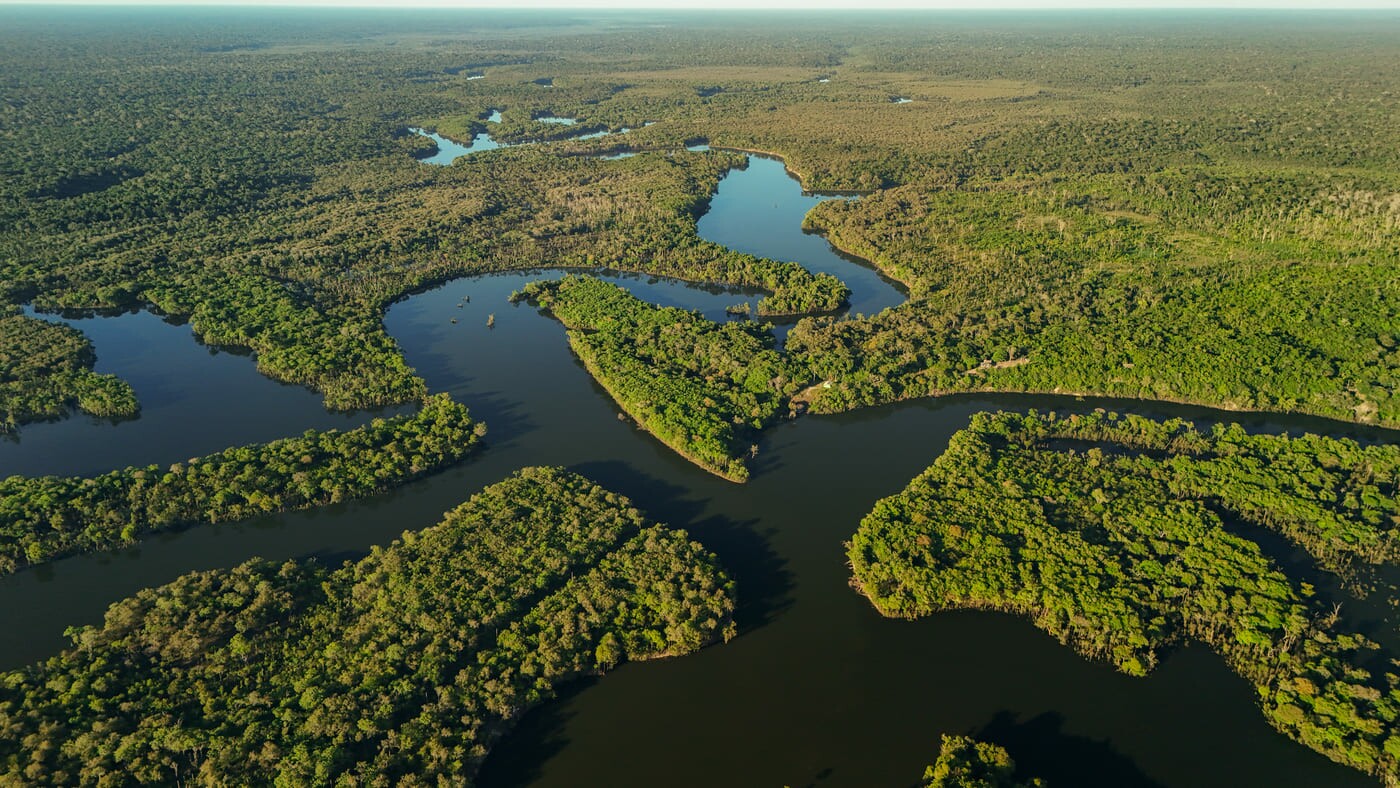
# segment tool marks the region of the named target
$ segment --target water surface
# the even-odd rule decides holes
[[[134,312],[112,317],[69,319],[26,311],[32,316],[69,325],[83,332],[93,342],[97,372],[117,374],[131,384],[142,408],[138,418],[116,422],[80,414],[65,419],[22,426],[15,435],[0,441],[0,475],[91,475],[130,465],[168,464],[219,451],[229,446],[263,442],[301,433],[308,429],[352,428],[375,416],[408,410],[403,408],[351,414],[327,413],[320,395],[303,387],[279,383],[259,373],[252,355],[207,347],[197,342],[189,325],[171,322],[149,312]]]
[[[804,192],[799,181],[789,174],[781,160],[750,154],[746,168],[730,171],[721,181],[707,213],[697,223],[700,237],[739,251],[784,261],[798,262],[813,272],[830,274],[844,281],[851,290],[848,311],[852,314],[872,315],[905,302],[906,296],[897,284],[864,262],[840,253],[821,236],[802,230],[803,217],[816,205],[824,200],[850,198]]]
[[[948,397],[783,423],[763,437],[750,484],[734,485],[693,466],[630,424],[569,352],[561,325],[529,306],[506,303],[509,293],[548,272],[489,275],[459,280],[392,305],[384,323],[433,391],[447,391],[490,425],[484,451],[457,467],[377,499],[153,537],[126,551],[76,557],[0,579],[0,663],[11,668],[57,652],[65,626],[97,622],[110,602],[192,570],[233,565],[255,555],[275,560],[312,556],[337,564],[410,529],[424,528],[476,491],[525,465],[564,465],[630,497],[651,516],[688,531],[715,551],[738,585],[740,638],[684,659],[625,666],[527,715],[487,762],[480,783],[487,786],[911,785],[945,733],[978,733],[1009,747],[1021,766],[1062,786],[1346,786],[1372,783],[1273,732],[1255,707],[1252,690],[1203,647],[1176,650],[1148,679],[1132,679],[1083,659],[1017,617],[954,612],[913,622],[886,620],[850,589],[842,545],[877,499],[900,491],[978,411],[996,408],[1082,410],[1100,406],[1147,415],[1236,420],[1255,430],[1306,429],[1370,437],[1377,431],[1318,419],[1231,413],[1149,403],[1016,395]],[[702,224],[702,234],[741,249],[835,273],[854,288],[853,310],[873,311],[903,298],[887,282],[860,280],[862,270],[798,228],[811,203],[777,161],[755,160],[726,176]],[[724,307],[756,294],[694,287],[648,277],[611,276],[645,300],[694,308],[721,320]],[[279,403],[224,417],[251,382],[238,377],[222,384],[227,398],[169,426],[172,444],[184,448],[190,421],[225,419],[232,430],[261,430]],[[97,339],[100,366],[137,383],[141,340]],[[198,380],[158,353],[148,363],[179,397],[189,398]],[[55,439],[48,462],[65,473],[89,463],[78,444]]]
[[[424,163],[438,165],[449,165],[456,159],[463,156],[506,146],[502,143],[496,142],[488,133],[484,132],[477,134],[470,145],[465,145],[419,128],[410,128],[412,132],[431,139],[437,144],[438,150],[433,154],[419,160]]]

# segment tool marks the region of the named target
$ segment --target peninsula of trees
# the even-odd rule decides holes
[[[90,342],[76,329],[22,315],[17,312],[5,314],[6,307],[0,306],[0,435],[13,433],[21,423],[67,416],[72,407],[94,416],[108,418],[134,417],[139,411],[137,400],[129,384],[112,375],[97,374],[92,369],[95,359]]]
[[[912,618],[961,607],[1018,613],[1089,658],[1106,660],[1125,673],[1141,676],[1153,668],[1161,649],[1187,638],[1203,642],[1257,688],[1262,711],[1275,728],[1330,758],[1392,782],[1400,778],[1400,679],[1377,657],[1376,644],[1342,626],[1336,609],[1316,598],[1310,585],[1293,580],[1235,523],[1242,522],[1276,531],[1303,548],[1324,566],[1343,570],[1357,562],[1394,562],[1399,528],[1400,447],[1309,436],[1294,438],[1250,434],[1231,425],[1200,433],[1188,424],[1100,414],[1067,417],[979,413],[929,469],[899,494],[884,500],[865,518],[848,548],[856,586],[886,615]]]
[[[808,381],[802,367],[774,348],[775,340],[764,325],[747,321],[716,323],[684,309],[658,307],[639,300],[623,288],[589,276],[567,276],[560,280],[535,282],[514,295],[518,299],[531,299],[567,326],[570,345],[589,371],[629,415],[664,443],[702,467],[732,481],[744,482],[749,474],[745,461],[754,451],[757,432],[785,413],[785,401]]]
[[[256,559],[232,569],[194,573],[111,606],[102,626],[74,630],[72,648],[40,665],[0,675],[0,772],[13,782],[103,786],[112,782],[238,784],[327,784],[369,776],[401,785],[468,784],[493,743],[529,708],[553,697],[561,684],[626,662],[685,654],[732,634],[733,591],[711,555],[681,532],[650,523],[625,499],[561,469],[528,468],[472,497],[436,524],[333,571],[306,560],[278,565]]]
[[[1308,30],[1306,53],[1275,31],[1163,33],[1149,55],[1114,48],[1134,27],[1102,21],[1087,30],[917,28],[872,19],[834,33],[827,22],[785,26],[782,38],[719,23],[690,26],[685,36],[593,30],[555,36],[527,28],[472,28],[469,35],[370,50],[305,27],[233,26],[205,37],[174,29],[133,42],[130,28],[73,22],[17,18],[0,40],[0,69],[25,79],[6,88],[0,187],[0,301],[48,308],[153,307],[188,318],[206,343],[253,348],[265,374],[318,389],[335,409],[414,400],[424,389],[379,321],[386,304],[433,282],[479,272],[540,267],[610,268],[769,289],[766,314],[828,311],[846,298],[844,285],[789,262],[757,259],[698,239],[694,226],[722,174],[743,160],[719,147],[776,152],[809,188],[869,191],[861,200],[824,202],[807,223],[910,287],[909,304],[857,320],[812,319],[792,333],[791,346],[829,386],[812,394],[818,412],[966,390],[1061,391],[1311,413],[1377,424],[1400,424],[1400,292],[1394,274],[1400,242],[1400,133],[1391,118],[1400,92],[1393,21]],[[488,130],[505,143],[553,136],[549,143],[498,148],[438,168],[414,160],[424,142],[411,125],[462,135]],[[577,118],[577,129],[632,129],[627,135],[583,140],[534,119],[545,114]],[[131,413],[129,397],[89,392],[61,397],[102,413]],[[28,406],[5,405],[14,422],[56,410],[39,396]],[[0,331],[0,354],[16,358],[27,334]],[[623,147],[639,155],[613,162],[596,157]],[[683,151],[696,138],[716,146],[708,154]],[[238,114],[202,111],[201,107],[238,105]]]
[[[11,476],[0,481],[0,574],[76,552],[108,549],[133,542],[146,533],[196,524],[234,521],[266,513],[306,508],[374,494],[454,464],[473,451],[485,427],[471,420],[466,409],[443,394],[427,397],[418,413],[373,421],[353,430],[308,431],[299,437],[234,448],[169,466],[128,467],[91,478]]]
[[[1016,765],[1007,751],[1002,747],[963,736],[943,735],[939,755],[935,763],[927,768],[920,783],[920,788],[1044,788],[1044,782],[1038,779],[1023,781],[1015,779]]]

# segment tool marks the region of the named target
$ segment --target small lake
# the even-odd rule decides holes
[[[448,165],[457,158],[467,155],[500,148],[505,146],[493,140],[489,134],[484,132],[477,134],[470,145],[465,145],[420,128],[410,128],[413,133],[432,139],[437,145],[438,149],[434,154],[420,159],[422,163],[438,165]]]
[[[914,622],[884,619],[850,588],[842,545],[877,499],[897,492],[936,457],[976,412],[992,409],[1083,411],[1099,406],[1151,416],[1238,421],[1256,430],[1305,429],[1365,437],[1378,431],[1321,419],[1240,413],[1166,404],[1027,395],[973,395],[924,400],[782,423],[763,436],[750,484],[734,485],[693,466],[630,423],[570,353],[562,326],[527,304],[509,305],[508,294],[549,271],[463,278],[392,305],[385,326],[433,392],[447,391],[490,426],[484,450],[463,464],[375,499],[149,538],[127,550],[74,557],[0,579],[0,667],[20,666],[59,651],[67,626],[99,622],[108,603],[193,570],[230,566],[257,555],[273,560],[313,556],[336,565],[408,530],[426,527],[476,491],[525,465],[564,465],[632,498],[650,516],[688,531],[717,554],[738,585],[740,638],[683,659],[624,666],[601,680],[575,684],[562,699],[530,712],[489,758],[479,781],[482,786],[816,785],[822,788],[911,785],[934,756],[942,733],[975,733],[1006,745],[1023,768],[1059,786],[1370,786],[1372,781],[1274,733],[1255,706],[1252,689],[1203,647],[1177,649],[1146,679],[1133,679],[1079,657],[1020,618],[986,613],[949,613]],[[363,419],[319,412],[319,396],[257,376],[251,358],[209,351],[194,342],[187,328],[140,313],[74,322],[95,340],[100,369],[131,380],[145,408],[141,419],[114,426],[83,418],[22,428],[7,467],[25,473],[90,473],[129,461],[168,462],[219,448]],[[704,237],[746,251],[829,271],[853,285],[852,310],[872,313],[903,299],[897,289],[800,230],[801,217],[822,197],[804,194],[778,161],[756,158],[725,177],[701,225]],[[757,295],[626,274],[607,276],[645,300],[697,309],[718,320],[726,306]],[[1395,630],[1393,612],[1371,626]]]

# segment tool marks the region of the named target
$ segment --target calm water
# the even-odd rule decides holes
[[[655,518],[686,529],[715,551],[739,584],[741,637],[684,659],[625,666],[529,714],[488,760],[483,785],[898,786],[916,782],[943,733],[978,732],[1009,747],[1020,764],[1060,785],[1280,786],[1367,785],[1369,781],[1274,733],[1255,709],[1250,688],[1204,648],[1179,649],[1148,679],[1131,679],[1085,661],[1018,618],[958,612],[914,622],[885,620],[849,588],[842,545],[877,498],[896,493],[943,449],[949,436],[981,409],[1109,407],[1152,415],[1234,419],[1256,429],[1310,429],[1365,436],[1370,430],[1316,419],[1217,413],[1203,408],[1034,396],[968,396],[918,402],[785,423],[764,437],[752,482],[737,486],[699,470],[629,424],[568,351],[562,328],[527,305],[508,305],[508,293],[545,274],[501,274],[461,280],[399,302],[384,322],[433,391],[448,391],[491,426],[485,450],[461,466],[374,500],[151,538],[129,551],[73,558],[0,580],[0,661],[8,668],[57,652],[65,626],[97,622],[108,603],[191,570],[233,565],[249,557],[349,559],[407,529],[426,527],[474,492],[527,464],[565,465],[631,497]],[[731,232],[745,204],[784,211],[782,166],[757,160],[725,179],[703,224],[708,234]],[[637,277],[610,277],[646,300],[701,309],[712,318],[744,295]],[[248,397],[253,413],[226,420],[252,432],[299,392],[276,385],[257,395],[242,378],[226,385],[228,396]],[[200,405],[168,428],[180,436],[225,413],[180,372],[169,379],[170,399]],[[50,465],[63,473],[86,469],[93,462],[57,440]],[[102,368],[134,378],[119,344],[98,339]],[[159,462],[196,454],[175,440],[146,452]],[[121,428],[76,421],[72,441],[87,433],[115,438]],[[777,246],[757,251],[819,268],[824,265]],[[785,244],[792,224],[769,226],[776,244]],[[835,257],[842,278],[852,282],[860,269]],[[882,297],[856,288],[868,312]],[[217,356],[216,363],[253,365],[247,358]],[[103,320],[79,324],[96,337]],[[44,427],[25,427],[21,447]]]
[[[804,193],[798,180],[789,176],[781,160],[751,155],[746,168],[730,172],[721,182],[708,211],[698,222],[698,230],[701,237],[739,251],[780,260],[800,262],[807,270],[832,274],[847,283],[851,290],[849,313],[871,315],[904,302],[906,297],[897,284],[863,262],[840,253],[819,235],[802,231],[803,217],[822,200],[845,198]]]
[[[465,145],[420,128],[412,127],[408,131],[432,139],[437,145],[437,152],[419,160],[424,163],[438,165],[448,165],[462,156],[510,146],[510,144],[495,141],[489,133],[483,132],[476,134],[471,145]],[[617,133],[606,129],[595,132],[577,135],[569,138],[575,140],[589,140],[630,132],[629,128],[623,127]],[[577,123],[576,119],[562,117],[547,116],[536,118],[537,122],[570,126]],[[492,110],[485,120],[491,123],[502,123],[502,116],[500,110]]]
[[[0,441],[0,475],[95,474],[123,466],[173,462],[215,452],[232,445],[262,442],[299,434],[307,429],[348,428],[367,422],[373,414],[338,414],[325,411],[321,396],[305,388],[278,383],[257,372],[253,356],[212,349],[196,342],[190,326],[172,323],[145,311],[113,317],[66,320],[29,311],[29,315],[77,327],[92,340],[97,357],[96,372],[116,373],[132,385],[142,408],[139,418],[117,422],[81,415],[59,421],[26,425],[14,436]],[[408,408],[396,408],[381,413],[408,412]]]
[[[449,165],[457,158],[474,153],[505,147],[504,145],[495,141],[488,133],[484,132],[477,134],[470,145],[463,145],[457,142],[433,133],[417,128],[410,128],[412,132],[431,139],[438,145],[437,153],[420,159],[423,163],[438,165]],[[499,122],[499,113],[495,113],[498,119],[493,122]]]

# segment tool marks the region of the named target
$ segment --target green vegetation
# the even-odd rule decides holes
[[[1376,659],[1376,645],[1359,635],[1337,631],[1338,613],[1315,598],[1311,585],[1292,581],[1233,523],[1246,522],[1277,531],[1334,569],[1359,561],[1395,561],[1400,520],[1400,448],[1309,436],[1295,439],[1248,434],[1236,426],[1219,426],[1208,434],[1179,423],[1101,414],[1064,418],[1036,415],[980,414],[951,440],[947,451],[900,494],[879,502],[862,523],[848,550],[857,586],[885,615],[915,617],[954,607],[1017,612],[1079,652],[1137,676],[1152,670],[1161,649],[1186,637],[1206,643],[1257,688],[1262,709],[1274,727],[1334,760],[1392,781],[1400,776],[1400,679]]]
[[[6,11],[0,48],[0,431],[76,407],[104,417],[136,413],[128,386],[92,372],[91,350],[77,332],[16,315],[15,308],[154,308],[189,320],[204,342],[252,349],[266,375],[316,388],[335,409],[419,400],[426,391],[380,321],[392,300],[447,278],[505,269],[604,267],[770,290],[760,314],[828,312],[847,297],[836,279],[703,243],[694,226],[723,173],[743,160],[722,147],[779,153],[808,188],[871,190],[861,201],[823,203],[807,224],[909,285],[911,303],[867,319],[804,319],[781,354],[756,324],[712,324],[579,279],[537,288],[592,371],[648,430],[709,469],[740,480],[751,437],[795,399],[822,413],[959,390],[1072,391],[1316,414],[1384,425],[1400,425],[1400,22],[1392,15],[1045,17],[1025,20],[898,15],[714,17],[306,14],[85,10],[78,16],[43,8]],[[1272,724],[1332,758],[1394,779],[1396,689],[1364,639],[1340,631],[1320,603],[1231,528],[1236,520],[1277,530],[1340,575],[1395,558],[1395,462],[1390,449],[1123,423],[982,417],[919,482],[868,518],[851,551],[859,582],[882,610],[903,616],[963,605],[1020,611],[1082,651],[1134,674],[1150,670],[1160,649],[1186,636],[1208,643],[1256,687]],[[628,627],[554,651],[514,671],[535,621],[578,621],[562,589],[583,588],[582,621],[621,614],[609,589],[517,568],[515,555],[475,587],[445,573],[473,556],[417,564],[409,542],[341,572],[261,565],[192,577],[127,603],[55,663],[7,679],[1,749],[12,771],[31,782],[99,782],[122,771],[150,781],[317,782],[355,769],[423,780],[469,774],[496,731],[554,685],[517,683],[590,671],[619,657],[674,651],[669,631],[631,651]],[[16,480],[13,564],[133,538],[139,529],[327,500],[413,469],[363,446],[351,475],[337,468],[303,491],[299,455],[227,451],[207,489],[184,489],[175,472],[139,468],[94,480]],[[412,125],[463,138],[487,129],[504,142],[536,141],[430,168],[414,159],[429,147]],[[520,604],[471,594],[496,582],[540,591]],[[630,134],[583,141],[570,134],[626,127]],[[578,118],[573,128],[535,122],[542,113]],[[593,157],[626,147],[641,155],[613,162]],[[687,154],[684,144],[704,140],[717,150]],[[659,600],[627,585],[617,595]]]
[[[139,409],[134,393],[127,383],[112,375],[95,374],[92,369],[95,358],[91,344],[76,329],[0,310],[0,435],[11,433],[22,423],[65,416],[73,406],[93,416],[112,418],[136,416]]]
[[[91,785],[123,782],[227,784],[330,784],[372,779],[403,785],[468,784],[492,744],[529,708],[553,697],[559,685],[581,675],[601,673],[621,662],[684,654],[731,634],[732,588],[709,554],[682,533],[650,524],[625,500],[573,474],[536,467],[489,488],[447,515],[444,521],[331,572],[311,562],[249,562],[234,569],[194,573],[111,606],[103,626],[72,631],[73,648],[37,666],[0,676],[0,768],[10,781]]]
[[[927,768],[919,788],[1032,788],[1045,785],[1039,778],[1025,783],[1014,779],[1015,764],[1005,749],[996,745],[977,741],[969,737],[943,735],[939,755],[935,763]]]
[[[0,483],[0,574],[76,552],[107,549],[132,542],[146,533],[196,524],[232,521],[266,513],[305,508],[372,495],[451,465],[473,451],[485,425],[473,424],[465,408],[442,393],[428,398],[416,414],[382,419],[349,431],[308,431],[300,437],[235,448],[170,466],[130,467],[92,478],[11,476]]]
[[[1273,18],[1269,25],[1202,25],[1185,17],[1024,22],[876,15],[753,22],[686,16],[683,24],[577,18],[566,25],[515,15],[423,19],[431,34],[384,34],[384,18],[219,17],[221,23],[99,15],[83,22],[15,12],[2,40],[0,69],[21,76],[0,95],[0,300],[51,307],[154,306],[189,319],[205,342],[253,348],[264,373],[323,391],[329,407],[350,408],[416,399],[424,390],[379,322],[388,302],[437,281],[476,272],[537,267],[603,267],[768,289],[762,314],[828,312],[846,297],[842,284],[789,263],[751,258],[698,240],[693,225],[734,153],[684,154],[686,141],[779,153],[809,188],[876,190],[861,201],[823,203],[808,223],[911,287],[911,304],[858,321],[811,320],[794,332],[792,348],[829,386],[812,397],[819,413],[961,390],[1064,391],[1198,402],[1232,408],[1302,411],[1366,422],[1400,424],[1397,166],[1400,57],[1394,17]],[[414,161],[430,144],[407,127],[429,127],[459,139],[486,130],[502,141],[549,140],[466,157],[445,168]],[[567,135],[626,127],[630,133],[585,141]],[[590,158],[622,147],[644,152],[623,161]],[[576,127],[536,122],[545,113],[578,118]]]
[[[691,311],[646,304],[621,287],[587,276],[567,276],[559,280],[532,283],[514,297],[532,299],[567,326],[570,345],[589,371],[629,415],[664,443],[702,467],[732,481],[741,482],[749,478],[744,459],[756,452],[755,433],[782,415],[784,401],[807,382],[804,370],[774,348],[774,339],[765,325],[744,321],[714,323]]]
[[[975,186],[899,187],[854,203],[824,203],[810,218],[840,246],[867,257],[911,286],[913,303],[860,323],[811,321],[794,331],[791,347],[835,384],[812,403],[815,410],[828,412],[897,399],[968,390],[1057,391],[1208,403],[1234,409],[1300,411],[1361,422],[1400,424],[1400,353],[1400,232],[1394,200],[1400,185],[1380,176],[1196,166],[1125,175],[1023,177]]]

